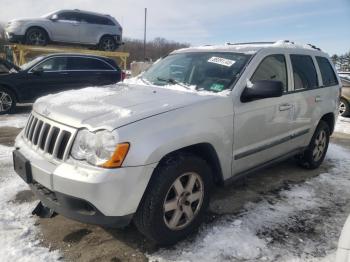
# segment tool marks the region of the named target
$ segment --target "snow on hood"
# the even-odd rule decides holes
[[[91,130],[103,129],[112,130],[119,127],[151,116],[180,108],[198,102],[213,98],[218,96],[211,92],[200,94],[201,92],[186,90],[188,89],[172,86],[173,89],[165,87],[146,86],[131,84],[121,83],[119,84],[103,87],[90,87],[77,90],[68,91],[39,98],[35,103],[33,107],[34,111],[56,121],[75,127],[86,127]]]

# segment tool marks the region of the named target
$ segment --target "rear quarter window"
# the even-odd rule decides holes
[[[328,86],[337,85],[338,83],[338,81],[334,71],[328,59],[324,57],[316,57],[317,62],[321,73],[323,84],[324,86]]]
[[[294,90],[309,89],[315,88],[318,87],[318,81],[316,69],[312,59],[311,56],[305,55],[290,55],[291,60],[293,69],[294,86]]]

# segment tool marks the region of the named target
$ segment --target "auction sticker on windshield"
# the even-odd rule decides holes
[[[237,61],[232,60],[219,57],[211,57],[208,61],[208,62],[217,64],[229,67],[230,67]]]

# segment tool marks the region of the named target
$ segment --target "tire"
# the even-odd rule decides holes
[[[171,245],[179,241],[198,229],[204,217],[207,208],[209,204],[209,199],[212,182],[211,170],[206,161],[192,154],[178,154],[166,159],[156,168],[142,200],[134,217],[134,223],[140,232],[152,241],[161,246]],[[195,185],[189,191],[186,187],[191,188],[190,184]],[[183,192],[181,192],[180,182],[182,186]],[[187,184],[190,180],[193,183]],[[166,207],[169,211],[164,211]]]
[[[12,113],[15,111],[16,105],[16,98],[13,92],[10,90],[6,88],[0,87],[0,115],[11,113]]]
[[[114,51],[116,50],[118,46],[114,38],[110,36],[103,36],[100,41],[98,46],[99,50],[106,51]]]
[[[346,99],[342,98],[340,99],[339,110],[339,115],[343,117],[349,116],[350,114],[350,107],[349,103]]]
[[[321,120],[318,125],[312,138],[308,147],[300,157],[299,159],[300,163],[301,166],[308,169],[315,169],[319,167],[323,161],[327,152],[329,141],[330,134],[330,130],[328,124],[325,122]]]
[[[30,28],[27,32],[25,36],[25,43],[29,45],[46,46],[49,40],[46,31],[40,28]]]

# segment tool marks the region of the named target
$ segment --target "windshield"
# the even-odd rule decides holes
[[[202,91],[203,90],[215,92],[220,92],[224,90],[229,89],[231,84],[238,78],[243,68],[246,64],[250,57],[251,56],[242,53],[222,52],[196,52],[194,53],[179,53],[170,55],[156,63],[142,75],[142,79],[152,84],[162,86],[172,84],[179,84],[185,86],[194,86],[196,90]]]
[[[44,56],[40,56],[36,58],[20,66],[20,67],[22,70],[26,70],[30,68],[38,62],[43,59]]]

